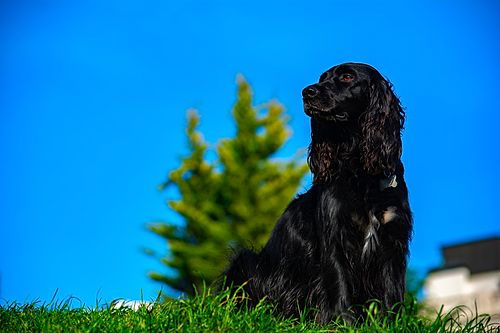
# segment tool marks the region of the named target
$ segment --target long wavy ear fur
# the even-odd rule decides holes
[[[373,81],[370,87],[370,102],[367,111],[360,117],[362,133],[362,138],[360,143],[361,149],[361,158],[364,169],[370,174],[375,175],[383,173],[387,175],[394,173],[402,152],[401,131],[404,127],[405,114],[400,104],[398,97],[394,94],[391,83],[381,77]]]
[[[308,162],[310,169],[314,176],[314,182],[324,182],[328,180],[334,166],[335,161],[334,157],[335,153],[334,149],[327,139],[328,129],[324,129],[322,124],[314,119],[311,119],[311,135],[312,141],[309,147]]]

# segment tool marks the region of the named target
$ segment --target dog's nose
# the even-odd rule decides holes
[[[302,94],[303,97],[306,98],[312,99],[318,95],[319,91],[314,85],[312,85],[303,89]]]

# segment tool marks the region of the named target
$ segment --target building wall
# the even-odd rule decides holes
[[[500,317],[500,270],[489,272],[473,274],[465,267],[459,267],[457,268],[442,270],[430,273],[427,278],[424,287],[426,303],[438,309],[443,306],[444,311],[448,311],[459,305],[464,305],[475,312],[476,306],[478,314],[486,313],[492,315],[496,318]]]

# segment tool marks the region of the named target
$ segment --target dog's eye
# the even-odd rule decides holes
[[[354,76],[352,74],[348,74],[346,73],[341,75],[340,74],[339,80],[343,82],[350,82],[354,80]]]

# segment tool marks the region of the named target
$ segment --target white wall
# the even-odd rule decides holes
[[[430,273],[427,278],[424,287],[426,303],[438,309],[444,304],[444,311],[449,311],[454,307],[460,305],[464,305],[475,311],[476,306],[479,314],[484,313],[500,316],[500,271],[495,271],[471,275],[468,269],[464,267],[459,267],[451,269],[443,270]]]

